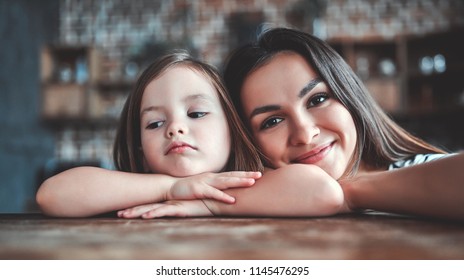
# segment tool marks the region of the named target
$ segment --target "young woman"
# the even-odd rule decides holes
[[[134,90],[128,98],[122,113],[114,149],[115,164],[118,171],[89,167],[80,167],[63,172],[45,181],[38,191],[37,201],[44,213],[53,216],[76,217],[90,216],[117,210],[120,217],[135,217],[152,218],[156,213],[150,210],[154,203],[176,200],[199,202],[190,204],[189,215],[204,215],[205,205],[200,199],[210,199],[234,204],[234,198],[222,191],[229,188],[258,186],[256,195],[264,198],[266,189],[277,189],[288,174],[304,172],[310,177],[319,170],[313,167],[292,166],[270,173],[257,181],[261,176],[262,166],[258,153],[251,143],[215,69],[208,65],[193,59],[183,52],[163,56],[146,69],[137,82]],[[307,215],[329,215],[337,212],[342,202],[342,191],[336,181],[327,177],[312,189],[300,194],[313,203],[298,208]],[[292,207],[277,207],[279,215],[287,215]],[[258,209],[270,214],[274,208],[267,206]],[[300,189],[296,181],[289,189]],[[135,209],[120,210],[131,207]],[[280,202],[285,203],[285,197]]]
[[[464,220],[464,154],[450,154],[411,135],[396,124],[380,109],[357,76],[338,54],[328,44],[313,36],[293,29],[277,28],[265,32],[257,40],[234,51],[229,58],[225,68],[225,82],[236,108],[265,158],[267,165],[278,170],[295,164],[317,167],[341,184],[344,193],[345,205],[340,211],[371,209],[404,214]],[[248,202],[254,201],[254,193],[258,188],[228,190],[238,201],[232,206],[211,201],[207,202],[210,211],[215,214],[227,214],[242,213],[236,205],[253,214],[255,210]],[[182,208],[183,213],[189,213],[182,201],[159,206],[160,215],[175,215],[178,208]],[[318,173],[310,179],[299,178],[310,188],[325,179]],[[286,184],[277,192],[281,195],[286,193]],[[295,215],[304,214],[295,210]],[[294,181],[301,175],[295,174]],[[274,203],[273,198],[267,203]]]
[[[225,80],[231,97],[261,150],[266,156],[268,164],[275,168],[294,163],[317,165],[341,183],[346,202],[351,210],[365,209],[457,219],[464,219],[464,154],[448,155],[443,151],[411,135],[396,124],[380,109],[357,76],[338,54],[326,43],[311,35],[293,29],[277,28],[264,33],[258,41],[237,50],[231,56],[225,70]]]

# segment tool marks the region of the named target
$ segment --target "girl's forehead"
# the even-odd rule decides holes
[[[205,73],[194,68],[185,65],[171,66],[159,76],[148,83],[144,90],[141,102],[141,112],[143,112],[144,107],[157,105],[157,106],[174,102],[190,103],[195,102],[210,102],[214,103],[219,102],[220,97],[215,87],[212,82]]]
[[[181,63],[177,64],[171,65],[162,70],[159,74],[155,76],[152,80],[153,81],[161,79],[165,76],[170,75],[179,75],[180,78],[182,75],[186,75],[195,76],[199,79],[207,79],[207,77],[200,72],[197,68],[192,65],[191,65],[184,63]]]
[[[187,65],[173,65],[165,70],[155,77],[149,82],[145,88],[145,92],[153,89],[157,89],[161,88],[165,89],[169,89],[192,88],[192,90],[203,88],[214,88],[210,77],[203,72],[191,66]]]

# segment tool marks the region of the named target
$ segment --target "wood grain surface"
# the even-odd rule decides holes
[[[180,218],[148,220],[134,219],[129,220],[116,218],[112,216],[81,219],[63,219],[51,218],[38,214],[0,214],[0,259],[174,259],[237,259],[241,260],[256,259],[355,259],[359,260],[372,259],[464,259],[464,224],[379,214],[375,215],[343,215],[326,218]]]

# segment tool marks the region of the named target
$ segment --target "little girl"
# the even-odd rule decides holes
[[[290,173],[273,172],[259,184],[255,180],[261,177],[262,166],[258,153],[251,143],[227,94],[217,71],[209,65],[195,60],[184,52],[177,52],[158,59],[144,71],[138,80],[123,109],[114,149],[114,158],[117,171],[91,167],[80,167],[68,170],[48,179],[41,185],[37,194],[37,202],[44,213],[53,216],[76,217],[85,217],[137,206],[146,208],[153,203],[174,200],[181,200],[210,199],[227,203],[235,203],[234,198],[221,191],[230,188],[255,186],[258,192],[283,186],[279,180],[283,180]],[[317,186],[324,197],[314,196],[314,203],[304,210],[306,215],[324,215],[336,213],[341,206],[341,190],[334,180]],[[150,213],[135,215],[133,209],[118,212],[119,217],[151,217]],[[202,215],[206,205],[202,203],[197,207],[189,208],[189,214]],[[288,168],[288,172],[300,172],[299,166]],[[313,168],[307,168],[307,174],[311,174]]]
[[[37,194],[37,202],[45,214],[56,216],[90,216],[146,203],[174,199],[211,198],[230,203],[235,199],[219,190],[231,187],[242,187],[251,186],[260,175],[262,167],[259,156],[245,133],[226,93],[219,75],[212,67],[194,59],[184,52],[179,52],[164,56],[149,66],[139,78],[123,109],[114,149],[115,164],[118,171],[114,171],[91,167],[80,167],[68,170],[50,178],[41,185]],[[222,172],[226,170],[242,170],[234,172]]]

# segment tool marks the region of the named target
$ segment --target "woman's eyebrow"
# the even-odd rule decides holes
[[[302,98],[308,93],[315,87],[320,83],[323,81],[318,77],[312,80],[302,89],[298,95],[299,98]]]
[[[249,118],[251,119],[253,117],[259,114],[265,113],[273,111],[276,111],[281,109],[281,106],[277,105],[268,105],[266,106],[258,107],[254,109],[251,113]]]
[[[253,110],[250,115],[250,119],[255,116],[259,114],[275,111],[280,110],[282,106],[274,105],[268,105],[266,106],[258,107]],[[313,89],[320,83],[323,81],[318,77],[309,82],[299,93],[297,97],[302,98]]]

